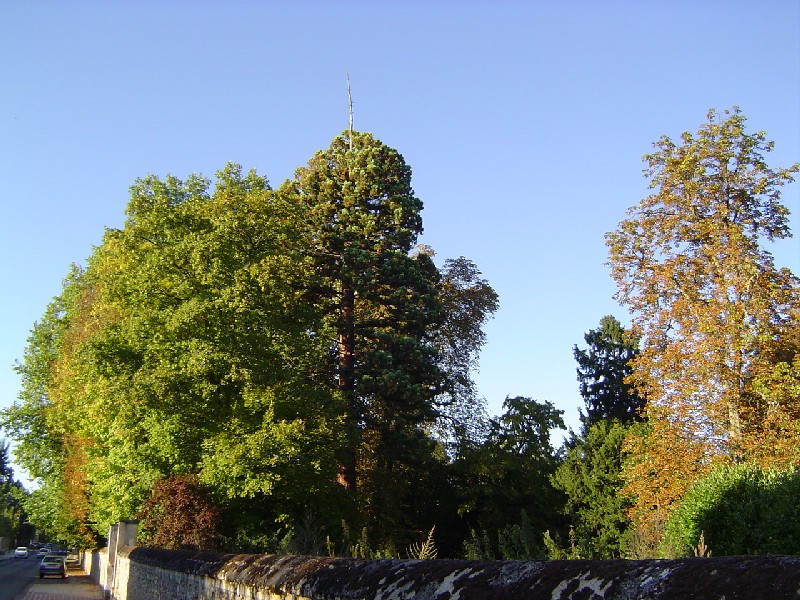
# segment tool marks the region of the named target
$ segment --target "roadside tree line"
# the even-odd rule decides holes
[[[746,133],[744,116],[737,110],[711,114],[696,134],[684,133],[679,144],[664,136],[645,159],[652,190],[606,238],[619,302],[630,310],[630,327],[607,315],[574,351],[585,412],[561,449],[552,447],[551,433],[564,426],[561,410],[528,397],[507,397],[500,416],[489,416],[471,377],[486,339],[483,327],[498,308],[498,296],[473,262],[463,257],[436,262],[433,249],[419,245],[422,203],[412,192],[410,168],[399,153],[367,133],[345,131],[276,190],[258,173],[230,164],[210,179],[145,176],[132,187],[124,227],[108,231],[83,268],[74,265],[60,293],[34,327],[19,372],[24,386],[18,403],[2,413],[2,424],[17,442],[17,459],[41,485],[24,501],[31,522],[73,545],[91,546],[111,522],[140,515],[146,540],[164,546],[404,557],[435,543],[437,555],[478,558],[611,557],[686,554],[703,534],[710,547],[726,548],[730,535],[702,520],[732,494],[730,481],[743,476],[764,499],[794,485],[800,419],[800,287],[793,273],[776,267],[762,242],[789,237],[788,211],[780,202],[780,189],[799,168],[771,169],[764,156],[773,148],[763,132]]]

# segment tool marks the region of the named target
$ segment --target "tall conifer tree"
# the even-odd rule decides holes
[[[401,155],[367,133],[345,131],[324,151],[316,153],[307,166],[297,170],[293,190],[308,209],[310,249],[316,281],[309,291],[309,300],[322,309],[337,336],[331,344],[335,351],[331,375],[346,409],[349,443],[341,462],[340,482],[346,489],[355,489],[358,477],[356,470],[364,432],[368,431],[385,441],[387,436],[394,437],[393,445],[408,437],[409,430],[435,419],[433,399],[444,378],[436,365],[434,349],[429,336],[429,327],[440,318],[437,294],[438,271],[427,253],[410,254],[422,230],[422,202],[415,196],[411,184],[411,170]]]

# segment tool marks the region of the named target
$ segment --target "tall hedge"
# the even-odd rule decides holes
[[[754,465],[719,466],[689,491],[667,521],[661,551],[666,557],[694,555],[702,532],[705,544],[715,556],[733,555],[800,554],[800,472],[792,470],[784,471],[766,470]]]

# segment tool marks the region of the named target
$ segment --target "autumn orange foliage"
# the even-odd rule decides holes
[[[781,186],[791,182],[800,165],[774,169],[768,166],[763,155],[773,149],[763,132],[746,133],[744,115],[736,108],[721,115],[712,110],[696,134],[683,133],[679,145],[665,135],[655,145],[655,151],[644,158],[653,193],[629,210],[628,217],[607,238],[612,275],[618,286],[617,299],[632,310],[633,330],[643,342],[643,350],[632,363],[633,372],[627,380],[645,399],[649,433],[632,434],[627,444],[630,459],[622,475],[627,483],[624,492],[636,499],[632,516],[639,532],[650,532],[649,547],[657,547],[658,526],[690,487],[717,462],[751,461],[766,465],[797,464],[800,414],[798,366],[792,359],[800,345],[787,343],[787,333],[797,332],[800,301],[800,285],[790,270],[775,267],[772,255],[762,249],[762,241],[789,237],[788,210],[779,203]]]

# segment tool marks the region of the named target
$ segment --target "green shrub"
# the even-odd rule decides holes
[[[520,516],[520,522],[507,525],[498,532],[498,546],[500,555],[503,560],[531,560],[542,559],[547,556],[547,552],[540,541],[542,534],[536,531],[526,511],[522,510]]]
[[[467,560],[495,560],[496,556],[492,549],[492,545],[487,531],[482,529],[479,533],[475,529],[470,529],[470,537],[463,542],[464,556]]]
[[[769,554],[800,555],[800,485],[800,472],[764,470],[754,465],[741,464],[719,467],[692,487],[666,522],[661,554],[668,557],[694,555],[702,533],[705,543],[715,556]]]

